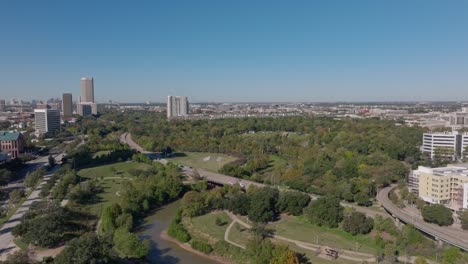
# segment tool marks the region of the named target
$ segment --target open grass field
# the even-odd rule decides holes
[[[103,189],[103,192],[97,194],[97,203],[82,205],[72,204],[71,206],[81,211],[90,213],[94,215],[99,216],[103,208],[118,200],[118,194],[121,190],[121,188],[126,182],[131,181],[133,176],[129,172],[136,169],[144,170],[150,168],[150,165],[132,162],[122,162],[88,168],[78,171],[78,175],[85,178],[98,180]]]
[[[224,240],[224,235],[227,228],[231,222],[231,220],[226,213],[220,211],[218,212],[212,212],[208,214],[197,217],[191,219],[192,225],[194,229],[206,234],[218,240]],[[225,224],[221,226],[216,225],[216,218],[221,219]]]
[[[317,244],[327,245],[327,246],[350,250],[355,250],[366,253],[375,254],[378,248],[373,239],[368,235],[361,235],[353,236],[337,228],[331,228],[321,227],[308,223],[303,217],[283,216],[281,220],[277,222],[268,224],[267,227],[275,230],[275,234],[301,241]]]
[[[172,162],[178,164],[186,166],[190,166],[194,168],[204,169],[209,171],[216,172],[224,165],[234,161],[238,158],[229,155],[218,153],[196,152],[185,152],[179,154],[179,156],[172,158],[168,158],[167,160]]]
[[[91,179],[98,179],[102,177],[105,178],[110,177],[127,178],[133,176],[128,172],[135,169],[145,170],[149,168],[150,166],[146,164],[142,163],[130,162],[119,162],[121,163],[116,163],[88,168],[82,169],[77,172],[79,176]]]
[[[121,190],[121,186],[122,186],[131,179],[121,179],[105,178],[102,180],[98,180],[103,189],[103,192],[97,194],[98,202],[91,204],[82,205],[78,205],[74,204],[73,207],[79,207],[81,211],[87,212],[93,215],[99,216],[101,213],[103,208],[113,203],[118,201],[118,194]]]

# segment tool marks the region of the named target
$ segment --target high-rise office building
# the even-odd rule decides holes
[[[85,77],[81,78],[81,88],[82,92],[81,97],[81,102],[89,102],[94,103],[94,81],[92,77]]]
[[[167,118],[179,117],[188,116],[189,112],[189,105],[188,98],[185,96],[168,96],[167,101]]]
[[[53,133],[54,132],[58,131],[60,128],[60,111],[55,109],[36,109],[34,110],[35,118],[35,133],[40,135],[49,132]]]
[[[72,95],[71,93],[64,93],[62,96],[62,111],[64,118],[71,117],[73,114]]]
[[[5,112],[6,108],[6,103],[4,99],[0,99],[0,112]]]
[[[80,115],[84,116],[93,114],[96,115],[97,113],[97,105],[94,100],[94,81],[92,77],[84,77],[82,78],[81,79],[81,83],[82,93],[77,104],[77,113]]]

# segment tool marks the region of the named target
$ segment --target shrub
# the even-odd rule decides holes
[[[227,222],[222,220],[221,218],[217,217],[216,216],[215,223],[217,226],[223,226],[227,224]]]
[[[173,218],[167,230],[168,235],[174,238],[183,243],[189,242],[191,238],[190,235],[181,223],[181,211],[179,210],[176,215],[174,219]]]
[[[213,250],[213,249],[208,243],[200,241],[194,240],[190,242],[190,244],[192,248],[193,248],[201,252],[206,254],[210,254]]]

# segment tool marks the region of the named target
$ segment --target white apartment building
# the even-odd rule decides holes
[[[61,121],[60,118],[60,110],[54,109],[36,109],[34,110],[35,118],[35,133],[39,135],[44,134],[50,132],[55,132],[59,130]]]
[[[188,116],[189,112],[189,105],[188,98],[185,96],[168,96],[167,101],[167,118],[169,119],[175,117],[179,117]]]

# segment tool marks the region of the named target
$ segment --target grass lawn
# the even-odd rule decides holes
[[[234,161],[238,158],[228,155],[219,153],[197,152],[185,152],[179,154],[183,156],[180,156],[172,158],[168,158],[167,160],[172,162],[178,164],[186,166],[190,166],[194,168],[204,169],[209,171],[216,172],[224,165]]]
[[[95,158],[102,155],[107,155],[112,151],[108,150],[101,150],[103,151],[99,151],[93,154],[93,158]]]
[[[20,249],[25,250],[28,248],[29,244],[25,243],[24,241],[19,238],[15,238],[17,239],[13,239],[13,241]]]
[[[111,204],[118,201],[119,198],[117,194],[121,191],[121,187],[127,182],[131,180],[127,179],[121,179],[105,178],[102,180],[98,180],[103,189],[103,192],[97,194],[98,202],[91,204],[82,205],[74,204],[72,206],[77,208],[79,207],[81,211],[87,212],[97,216],[100,216],[102,209]]]
[[[231,220],[226,213],[221,211],[216,212],[212,212],[208,214],[197,217],[191,219],[192,224],[194,229],[201,232],[209,235],[217,240],[224,240],[224,235],[227,228],[231,222]],[[227,224],[220,226],[215,224],[216,218],[219,218]]]
[[[98,200],[96,203],[83,205],[74,204],[70,204],[71,207],[83,212],[87,212],[97,216],[99,216],[103,208],[117,201],[118,197],[117,193],[121,191],[121,187],[133,177],[129,172],[130,171],[136,169],[144,170],[150,168],[150,165],[132,162],[122,162],[88,168],[78,171],[79,176],[90,179],[97,179],[103,188],[103,192],[97,194]]]
[[[135,169],[145,170],[151,166],[143,163],[129,162],[120,162],[116,163],[88,168],[82,169],[77,172],[79,176],[91,179],[103,177],[105,178],[108,177],[128,178],[133,176],[128,172]]]
[[[361,235],[353,236],[337,228],[331,228],[321,227],[308,223],[303,217],[283,216],[281,220],[277,222],[268,224],[267,227],[275,230],[275,234],[301,241],[317,244],[327,245],[333,248],[337,248],[351,250],[357,250],[364,253],[375,254],[378,248],[373,239],[368,235]]]

